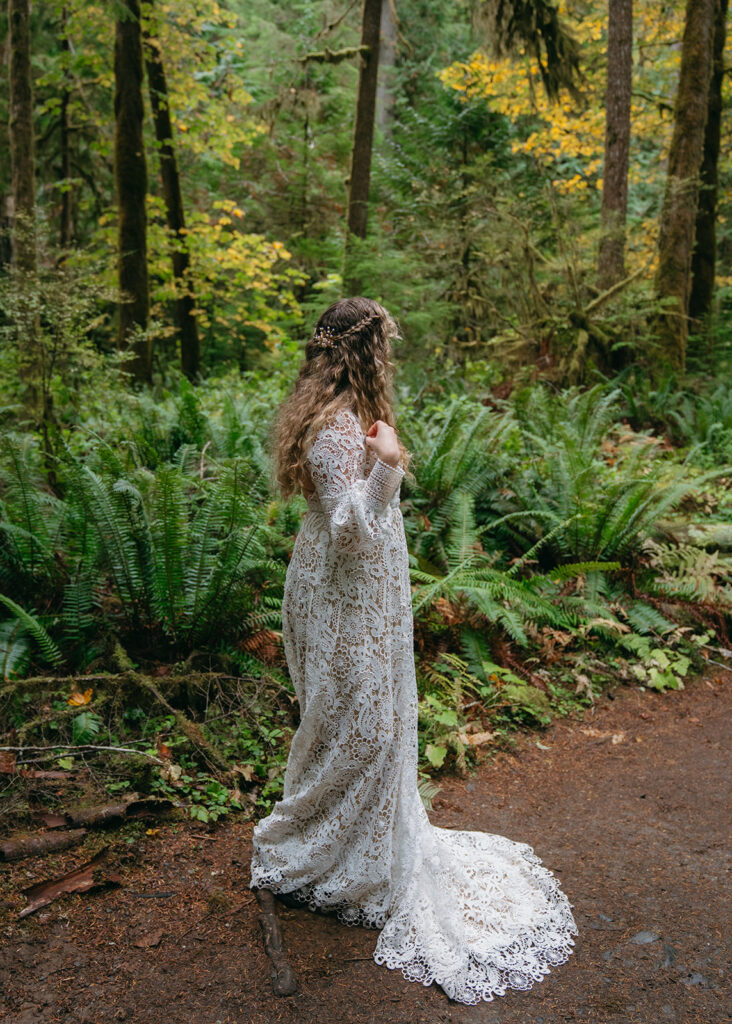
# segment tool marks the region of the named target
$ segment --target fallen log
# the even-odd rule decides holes
[[[0,860],[10,861],[64,849],[76,844],[86,835],[88,829],[117,825],[126,820],[152,816],[159,817],[174,808],[173,801],[167,798],[141,797],[137,794],[130,794],[125,801],[70,810],[61,815],[47,816],[48,830],[35,835],[13,838],[0,843]],[[75,826],[72,830],[60,831],[69,826]]]
[[[7,861],[17,860],[28,857],[35,856],[66,849],[80,842],[87,833],[86,828],[80,828],[64,832],[54,831],[44,832],[34,835],[6,840],[0,843],[0,859]]]
[[[145,798],[140,798],[138,794],[134,794],[123,801],[117,803],[98,805],[65,812],[64,816],[68,825],[86,827],[102,827],[112,824],[117,824],[123,820],[165,813],[173,808],[173,803],[170,799],[153,797]]]

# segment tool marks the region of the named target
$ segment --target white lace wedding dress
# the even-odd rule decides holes
[[[527,989],[570,956],[577,929],[568,899],[530,846],[490,833],[446,829],[431,825],[417,789],[417,694],[413,646],[413,624],[407,550],[398,492],[404,471],[386,464],[367,448],[356,413],[343,409],[320,430],[307,457],[314,486],[287,572],[282,614],[285,651],[302,718],[291,744],[281,800],[254,828],[250,885],[288,894],[311,907],[334,911],[344,923],[380,928],[373,959],[426,986],[435,980],[453,1000],[472,1004],[504,994],[508,988]]]

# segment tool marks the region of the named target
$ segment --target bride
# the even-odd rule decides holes
[[[292,682],[299,702],[300,721],[289,752],[282,799],[254,828],[250,886],[337,916],[346,924],[379,928],[373,960],[425,985],[435,982],[456,1002],[474,1004],[513,989],[527,989],[570,956],[577,929],[568,899],[529,845],[484,832],[440,828],[431,824],[417,789],[418,703],[413,646],[413,625],[408,556],[398,491],[410,456],[396,433],[391,405],[393,369],[391,342],[397,335],[396,323],[380,304],[363,297],[339,300],[322,314],[306,347],[305,358],[292,394],[280,407],[273,428],[275,473],[284,499],[302,490],[308,506],[288,567],[282,609],[283,641]]]

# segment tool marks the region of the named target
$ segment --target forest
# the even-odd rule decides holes
[[[450,772],[464,777],[523,732],[587,711],[620,688],[677,691],[711,664],[730,665],[732,606],[732,62],[727,0],[292,0],[8,1],[0,18],[0,432],[0,789],[7,832],[71,805],[136,796],[171,802],[203,825],[265,814],[279,797],[298,710],[283,651],[280,607],[287,563],[307,505],[301,495],[282,502],[274,490],[266,437],[273,413],[292,387],[314,322],[331,301],[352,294],[378,299],[398,321],[394,415],[413,461],[400,495],[410,563],[419,703],[420,792],[427,807]]]

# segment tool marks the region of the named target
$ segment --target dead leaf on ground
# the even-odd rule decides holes
[[[134,940],[133,945],[138,948],[150,948],[159,945],[163,935],[163,929],[161,928],[140,936]]]
[[[489,741],[495,736],[494,732],[488,731],[478,732],[467,735],[467,740],[470,745],[479,745]]]
[[[47,828],[52,829],[66,827],[67,823],[65,816],[51,812],[39,812],[34,816],[36,820],[41,821]]]

